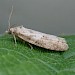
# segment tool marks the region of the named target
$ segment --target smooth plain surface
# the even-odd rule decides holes
[[[22,25],[21,24],[28,28],[29,28],[43,32],[51,34],[59,35],[64,34],[75,34],[75,0],[0,0],[0,33],[4,33],[4,32],[8,27],[8,19],[11,9],[12,4],[14,6],[14,10],[11,21],[11,25],[16,24]]]

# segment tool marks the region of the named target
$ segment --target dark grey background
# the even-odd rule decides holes
[[[0,0],[0,33],[4,33],[4,32],[8,27],[8,19],[11,9],[12,3],[14,7],[14,12],[11,19],[11,25],[16,24],[21,24],[28,28],[29,28],[43,32],[51,34],[59,35],[64,34],[68,35],[69,34],[75,34],[75,0],[12,0],[14,1],[10,0]]]

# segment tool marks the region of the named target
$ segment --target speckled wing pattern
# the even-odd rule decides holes
[[[58,37],[54,35],[47,34],[37,31],[23,27],[24,26],[20,26],[16,27],[10,28],[10,32],[12,33],[21,39],[23,39],[23,40],[35,45],[41,47],[51,50],[62,51],[64,51],[68,49],[69,48],[67,43],[65,39],[60,37]]]

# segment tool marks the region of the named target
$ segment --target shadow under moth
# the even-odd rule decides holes
[[[15,37],[15,36],[18,37],[24,41],[28,42],[37,46],[45,48],[51,50],[60,51],[64,51],[69,49],[67,48],[69,48],[67,43],[65,39],[66,38],[57,37],[57,36],[44,33],[30,29],[26,28],[22,26],[12,27],[10,27],[10,20],[13,10],[13,5],[12,8],[10,15],[9,16],[8,24],[9,22],[9,27],[7,32],[10,33]],[[16,41],[15,40],[15,42],[16,42]]]

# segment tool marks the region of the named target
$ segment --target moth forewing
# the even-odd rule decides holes
[[[60,37],[54,36],[56,35],[51,35],[40,32],[30,29],[26,28],[22,26],[17,26],[19,27],[14,27],[9,29],[9,32],[12,33],[14,34],[12,35],[14,35],[25,41],[26,41],[37,46],[45,48],[50,50],[63,51],[67,50],[69,48],[67,43],[65,39]]]

